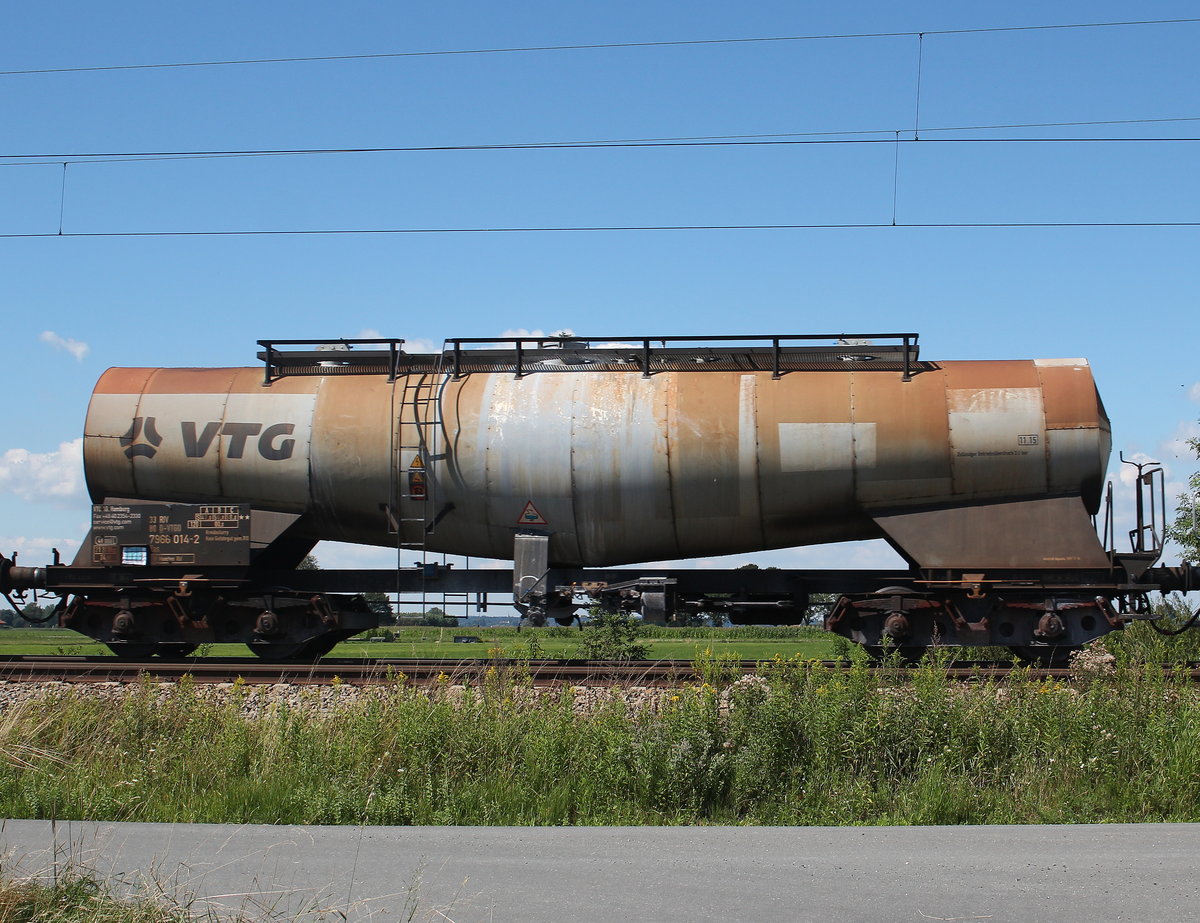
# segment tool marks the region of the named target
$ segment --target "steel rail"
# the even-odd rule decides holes
[[[337,682],[357,685],[449,683],[475,685],[495,677],[528,680],[537,685],[600,685],[679,686],[705,681],[695,662],[683,660],[637,661],[585,661],[482,659],[328,659],[313,663],[272,663],[253,658],[239,658],[127,661],[105,656],[25,656],[0,657],[0,682],[129,683],[142,681],[176,682],[186,676],[196,683],[219,684],[223,683],[325,685]],[[964,682],[1003,679],[1019,669],[1034,679],[1069,679],[1073,672],[1065,666],[1016,666],[1006,662],[970,661],[953,663],[944,667],[947,677]],[[728,676],[737,671],[745,675],[770,668],[774,661],[727,661],[714,665]],[[873,664],[872,672],[902,681],[917,669],[907,665]],[[847,672],[852,667],[847,661],[809,661],[802,665]],[[1185,664],[1191,679],[1200,681],[1200,663]]]

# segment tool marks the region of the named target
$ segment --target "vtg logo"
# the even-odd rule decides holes
[[[131,459],[136,456],[153,458],[157,451],[157,447],[162,443],[163,439],[156,429],[156,422],[154,417],[135,417],[129,430],[119,438],[119,444],[125,447],[124,454]],[[146,441],[144,443],[138,441],[143,435]]]
[[[192,458],[204,457],[218,435],[230,437],[223,456],[230,459],[242,458],[249,437],[258,436],[257,445],[258,453],[266,460],[276,461],[290,458],[294,452],[295,439],[281,437],[290,435],[294,429],[294,423],[276,423],[264,428],[262,423],[227,422],[223,425],[218,421],[206,423],[203,429],[198,432],[196,421],[182,421],[181,429],[185,454]]]
[[[294,432],[294,423],[277,423],[267,426],[261,423],[225,422],[215,421],[206,423],[201,430],[195,421],[182,421],[180,425],[182,442],[185,456],[191,458],[204,458],[219,436],[228,437],[223,454],[226,459],[239,459],[244,457],[248,440],[257,436],[256,446],[259,455],[270,462],[292,458],[296,440],[288,437]],[[157,430],[155,417],[135,417],[128,431],[118,439],[127,458],[141,457],[153,458],[164,439]]]

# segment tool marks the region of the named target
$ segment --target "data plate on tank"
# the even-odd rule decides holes
[[[99,504],[92,507],[93,563],[97,565],[244,565],[249,563],[250,547],[250,507],[246,504]]]

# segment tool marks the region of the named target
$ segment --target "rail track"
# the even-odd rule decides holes
[[[537,685],[613,685],[674,686],[703,681],[692,661],[678,660],[643,661],[590,661],[475,659],[324,659],[315,663],[272,664],[253,657],[131,661],[102,656],[23,656],[0,657],[0,682],[132,683],[144,679],[168,682],[187,676],[197,683],[217,684],[222,683],[323,685],[338,682],[365,685],[400,683],[417,684],[441,682],[478,684],[498,674],[525,678]],[[1004,678],[1015,669],[1011,663],[992,661],[956,662],[945,669],[948,677],[965,682]],[[1067,678],[1072,674],[1068,667],[1025,667],[1033,678]],[[720,664],[722,670],[754,673],[763,662],[745,660]],[[848,670],[850,666],[846,661],[812,661],[827,670]],[[872,668],[901,677],[912,668],[883,665]],[[1200,663],[1186,665],[1193,680],[1200,680]]]

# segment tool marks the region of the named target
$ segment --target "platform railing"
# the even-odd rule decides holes
[[[668,354],[673,357],[692,349],[712,350],[718,344],[721,351],[748,354],[769,354],[772,378],[779,379],[784,372],[783,361],[788,355],[841,353],[840,358],[852,363],[856,358],[868,361],[884,356],[901,359],[904,381],[910,381],[919,355],[918,333],[842,333],[832,334],[694,336],[578,336],[571,334],[489,338],[450,338],[445,341],[445,352],[449,354],[452,377],[461,378],[468,353],[472,362],[490,359],[515,363],[515,374],[520,378],[529,371],[531,363],[545,361],[547,350],[564,350],[610,356],[626,354],[634,357],[644,378],[652,377],[654,359]],[[798,345],[825,341],[825,346]],[[501,348],[482,350],[483,346],[497,346]]]
[[[407,371],[427,371],[435,367],[455,380],[474,372],[509,371],[519,378],[536,371],[639,371],[644,379],[664,371],[770,371],[774,380],[799,369],[890,369],[901,372],[906,382],[920,369],[917,333],[818,334],[695,336],[577,336],[573,335],[448,338],[440,353],[405,353],[403,339],[367,338],[260,340],[258,357],[264,362],[264,386],[289,375],[387,374],[390,382]]]

